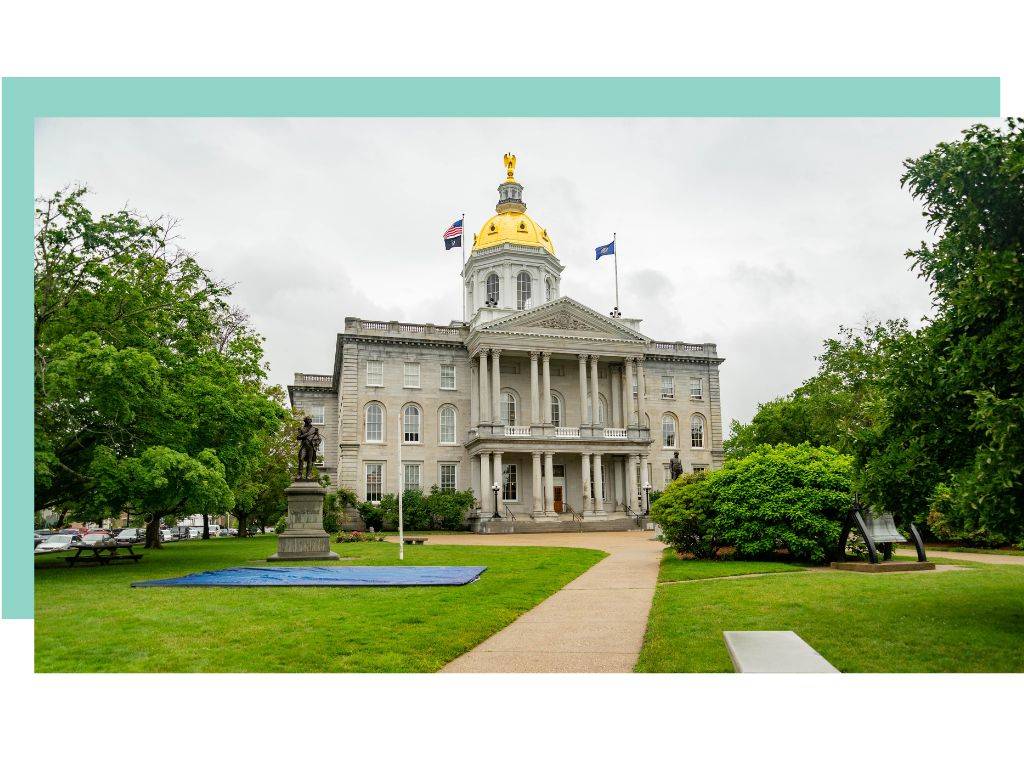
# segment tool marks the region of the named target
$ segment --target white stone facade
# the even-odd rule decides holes
[[[611,318],[559,294],[561,268],[544,231],[541,246],[520,242],[495,243],[472,251],[462,278],[471,320],[441,325],[348,319],[338,337],[332,374],[296,374],[289,391],[293,407],[323,417],[324,453],[322,467],[335,484],[353,489],[361,500],[399,491],[399,470],[425,490],[444,481],[474,492],[481,516],[494,515],[494,478],[502,477],[497,512],[520,520],[603,519],[635,514],[645,506],[643,488],[661,489],[669,481],[668,462],[677,450],[685,472],[719,467],[722,460],[719,366],[723,361],[713,343],[655,342],[639,332],[639,319]],[[499,291],[487,296],[489,276]]]

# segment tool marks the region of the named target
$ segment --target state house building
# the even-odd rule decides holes
[[[718,369],[722,361],[714,344],[651,340],[639,330],[641,319],[607,316],[560,293],[561,265],[548,231],[529,217],[511,159],[494,214],[477,233],[461,277],[469,322],[452,321],[446,325],[348,318],[337,338],[332,374],[296,373],[289,391],[292,407],[311,416],[323,435],[321,471],[369,502],[398,491],[400,472],[406,487],[472,489],[477,502],[478,529],[495,516],[493,484],[500,484],[497,513],[506,521],[536,522],[579,519],[625,523],[644,506],[644,487],[660,489],[670,480],[669,461],[677,450],[685,472],[719,467],[723,458]]]

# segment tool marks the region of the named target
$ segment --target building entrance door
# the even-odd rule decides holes
[[[563,488],[559,483],[553,486],[553,509],[555,513],[563,513]]]

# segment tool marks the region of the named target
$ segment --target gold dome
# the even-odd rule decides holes
[[[483,226],[474,239],[474,249],[484,249],[506,243],[510,243],[544,248],[550,255],[555,256],[554,247],[546,231],[524,212],[512,210],[506,210],[491,217]]]

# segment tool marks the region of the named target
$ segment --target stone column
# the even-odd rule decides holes
[[[602,462],[602,455],[595,452],[593,456],[594,496],[594,513],[599,514],[604,514],[603,491]]]
[[[530,351],[530,390],[531,418],[530,423],[532,427],[543,423],[540,418],[539,411],[540,394],[539,389],[538,360],[539,353],[535,351]]]
[[[636,426],[634,402],[632,392],[633,378],[633,358],[626,358],[625,363],[622,392],[624,401],[623,405],[624,421],[624,426]]]
[[[544,452],[545,491],[544,512],[554,514],[553,497],[553,452]]]
[[[626,474],[626,501],[627,507],[631,509],[634,514],[638,512],[637,505],[636,474],[638,454],[629,454],[628,458]]]
[[[544,415],[543,413],[544,424],[549,425],[552,423],[552,401],[550,379],[550,363],[551,353],[546,351],[542,353],[543,391],[543,401]]]
[[[599,411],[600,399],[598,388],[598,355],[590,355],[590,384],[589,391],[591,399],[591,404],[592,414],[591,423],[595,426],[600,424],[600,415]]]
[[[499,515],[503,509],[503,481],[502,452],[493,452],[493,473],[494,477],[492,483],[496,483],[499,487],[497,501]],[[491,491],[492,503],[494,496],[493,491]]]
[[[491,401],[492,417],[492,423],[497,424],[503,423],[501,409],[500,350],[496,349],[491,349],[491,363],[492,397]]]
[[[637,424],[642,426],[642,422],[643,407],[645,403],[646,393],[646,383],[643,362],[643,358],[637,358],[636,364],[637,368]]]
[[[612,471],[613,494],[613,510],[618,508],[622,504],[623,490],[623,473],[624,459],[615,456],[612,464],[613,472]]]
[[[480,480],[481,490],[480,503],[481,511],[486,516],[487,513],[493,513],[492,504],[492,500],[493,496],[490,488],[491,484],[490,475],[490,453],[479,453],[480,467]]]
[[[542,498],[542,480],[541,463],[542,453],[539,451],[533,451],[532,460],[533,511],[535,515],[544,515],[544,506]]]
[[[488,369],[488,350],[482,347],[479,351],[479,408],[480,424],[491,424]]]
[[[622,427],[621,414],[621,401],[622,397],[621,377],[619,369],[617,365],[609,365],[609,375],[611,390],[611,403],[610,426],[617,427]]]
[[[584,513],[590,511],[591,507],[591,490],[590,467],[590,455],[582,452],[581,457],[582,498],[582,510]]]
[[[589,403],[587,380],[587,368],[586,363],[587,359],[587,355],[583,354],[578,354],[579,385],[580,393],[579,400],[581,409],[580,420],[580,426],[588,425],[587,413],[588,401]]]
[[[480,413],[479,394],[480,396],[479,381],[478,364],[474,358],[470,365],[471,408],[470,415],[470,426],[475,429],[480,422]]]

